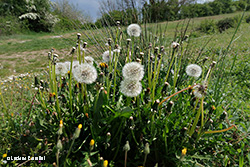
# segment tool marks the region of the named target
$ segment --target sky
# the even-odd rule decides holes
[[[99,14],[99,1],[101,0],[69,0],[67,1],[71,4],[73,4],[78,7],[76,8],[79,10],[85,11],[83,12],[86,13],[94,20],[92,21],[96,21],[97,18],[100,17]],[[203,3],[207,1],[213,1],[211,0],[198,0],[199,3]],[[50,0],[53,2],[58,1],[56,0]]]

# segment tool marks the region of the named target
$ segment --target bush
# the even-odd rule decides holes
[[[246,19],[246,23],[250,23],[250,15],[249,15],[245,17]]]
[[[21,24],[17,18],[12,16],[8,16],[10,17],[0,17],[0,35],[10,35],[15,34],[22,31],[22,27]]]
[[[218,21],[217,25],[218,29],[220,32],[220,33],[226,30],[227,29],[236,27],[240,19],[240,17],[238,16],[234,16],[236,17],[221,19],[223,20]]]
[[[217,28],[216,26],[216,22],[215,24],[214,20],[210,20],[206,19],[207,20],[202,21],[199,28],[201,32],[203,32],[209,34],[215,33]]]

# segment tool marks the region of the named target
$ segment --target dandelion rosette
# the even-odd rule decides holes
[[[137,24],[130,24],[127,28],[127,32],[129,36],[139,37],[141,32],[141,27]]]
[[[111,51],[105,51],[102,56],[103,58],[104,63],[105,62],[109,62],[111,58],[112,61],[113,57],[113,51],[109,52]]]
[[[143,76],[144,76],[144,72],[143,65],[139,64],[141,63],[134,62],[129,63],[125,64],[125,65],[122,70],[123,77],[126,79],[133,80],[138,80],[138,81],[142,80]]]
[[[191,64],[187,66],[186,71],[187,75],[198,78],[201,74],[202,73],[202,69],[199,65],[193,64]]]
[[[86,63],[79,65],[73,70],[73,74],[74,78],[78,81],[76,82],[90,84],[94,82],[97,78],[97,72],[94,66],[90,65]]]
[[[130,97],[134,97],[138,96],[141,92],[142,90],[142,86],[140,82],[135,80],[132,80],[126,79],[122,81],[121,84],[120,89],[121,93],[122,93],[126,96]]]
[[[64,63],[57,63],[55,67],[55,71],[56,75],[60,75],[65,76],[63,75],[67,74],[68,70],[68,66]]]

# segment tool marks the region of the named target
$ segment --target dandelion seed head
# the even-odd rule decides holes
[[[94,66],[90,65],[86,63],[83,64],[74,66],[76,67],[74,68],[73,69],[73,74],[74,78],[78,81],[76,82],[90,84],[94,82],[97,78],[97,72]]]
[[[201,74],[202,73],[202,69],[199,65],[193,64],[191,64],[187,66],[186,71],[187,75],[198,78]]]
[[[68,68],[67,64],[63,63],[57,63],[55,67],[55,71],[56,75],[58,75],[65,76],[63,75],[67,74],[68,70]]]
[[[94,59],[93,58],[89,56],[85,56],[84,58],[85,62],[91,65],[93,65]]]
[[[129,36],[139,37],[141,32],[141,27],[137,24],[130,24],[127,28],[127,32]]]
[[[200,99],[204,97],[206,93],[205,89],[206,91],[206,86],[202,85],[199,85],[199,84],[193,87],[193,93],[195,97]]]
[[[123,77],[126,79],[135,80],[141,80],[143,78],[144,74],[143,64],[142,66],[140,63],[136,62],[133,62],[129,63],[125,64],[125,65],[122,70]]]
[[[111,58],[112,61],[113,57],[113,51],[109,52],[111,51],[105,51],[102,56],[103,58],[104,63],[105,62],[109,62]],[[111,56],[111,57],[110,58],[110,56]]]
[[[128,80],[126,79],[122,81],[121,84],[120,89],[121,93],[122,93],[126,96],[131,97],[135,97],[139,95],[141,93],[142,87],[141,83],[138,81],[132,80]]]

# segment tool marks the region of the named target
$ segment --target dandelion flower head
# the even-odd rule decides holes
[[[60,75],[65,76],[63,75],[67,74],[68,70],[68,66],[64,63],[57,63],[55,67],[55,71],[56,75]]]
[[[144,75],[144,72],[143,65],[142,65],[139,63],[135,62],[131,62],[131,63],[124,64],[126,65],[124,66],[122,72],[123,76],[125,79],[134,80],[138,80],[138,81],[142,79]]]
[[[187,75],[198,78],[201,74],[202,73],[202,69],[199,65],[193,64],[191,64],[186,67],[186,71]]]
[[[175,49],[176,48],[180,45],[180,44],[176,42],[172,42],[171,45],[171,47]]]
[[[94,82],[97,78],[97,72],[94,66],[90,65],[86,63],[76,66],[74,70],[73,69],[73,74],[74,78],[78,81],[76,82],[90,84]]]
[[[109,62],[111,58],[112,61],[113,57],[113,51],[109,52],[111,51],[105,51],[102,56],[103,58],[104,63],[105,62]]]
[[[127,28],[127,32],[129,36],[139,37],[141,32],[141,27],[137,24],[130,24]]]
[[[125,79],[125,81],[124,79],[121,83],[120,89],[121,93],[122,93],[126,96],[130,97],[134,97],[138,96],[141,92],[142,90],[142,86],[140,82],[138,81]]]

